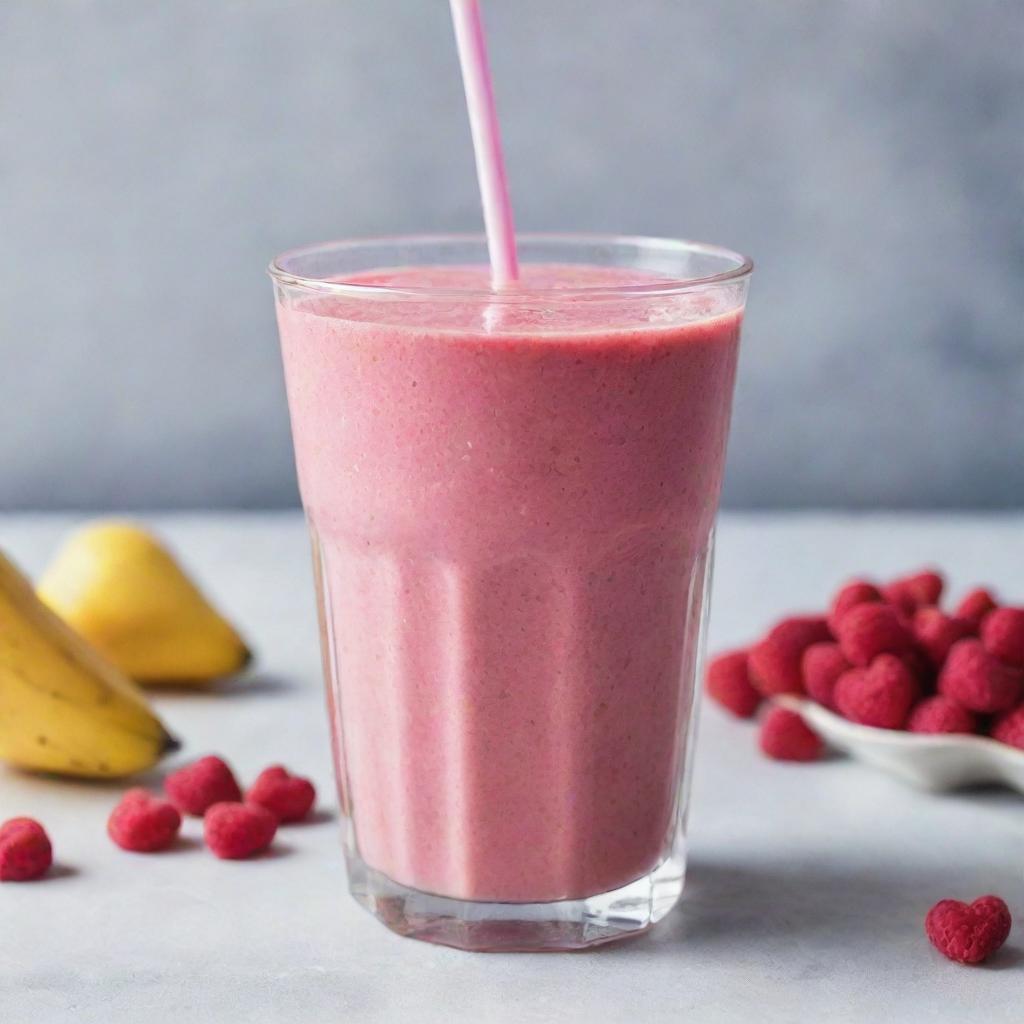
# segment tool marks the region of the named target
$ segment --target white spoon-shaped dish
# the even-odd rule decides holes
[[[861,761],[879,768],[919,788],[934,791],[944,791],[975,784],[1002,783],[1024,794],[1024,751],[987,737],[962,734],[924,734],[870,727],[850,722],[814,702],[791,696],[782,696],[775,699],[780,705],[795,711],[831,746]]]

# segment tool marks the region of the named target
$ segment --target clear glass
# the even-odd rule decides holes
[[[327,693],[351,891],[358,901],[399,934],[472,950],[566,950],[640,933],[667,913],[682,894],[693,726],[718,498],[750,261],[723,249],[662,239],[525,235],[519,241],[524,277],[516,289],[493,293],[487,285],[485,241],[476,237],[421,237],[332,243],[291,251],[272,264],[301,495],[312,535]]]

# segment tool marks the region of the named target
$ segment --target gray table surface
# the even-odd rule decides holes
[[[804,767],[770,763],[757,754],[752,727],[703,708],[691,824],[691,867],[683,905],[650,933],[626,944],[577,955],[472,955],[397,938],[357,907],[346,893],[332,793],[309,563],[302,519],[289,515],[151,517],[258,647],[259,665],[251,679],[215,693],[159,695],[159,711],[188,744],[173,764],[208,751],[223,752],[246,777],[278,759],[314,777],[321,790],[322,821],[284,831],[274,856],[246,863],[219,862],[198,845],[196,821],[185,825],[191,847],[159,857],[132,856],[113,849],[103,827],[119,788],[37,778],[0,768],[0,818],[23,813],[39,817],[52,831],[59,865],[47,882],[0,889],[0,1019],[21,1024],[55,1022],[338,1022],[757,1021],[761,1022],[1020,1021],[1024,980],[1024,800],[1003,790],[927,796],[844,759]],[[957,588],[985,580],[1024,600],[1024,518],[731,516],[720,525],[711,636],[712,648],[747,640],[783,610],[820,607],[839,579],[857,569],[884,575],[932,561],[947,567]],[[990,891],[1003,895],[1022,918],[1008,945],[990,966],[969,970],[941,960],[922,937],[922,916],[942,897],[971,898]],[[38,571],[71,521],[68,517],[0,517],[0,544],[29,570]]]

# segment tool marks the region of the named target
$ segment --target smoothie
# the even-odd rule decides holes
[[[278,311],[301,493],[316,543],[338,774],[360,858],[372,868],[413,889],[469,901],[534,902],[579,898],[613,890],[648,873],[665,857],[678,823],[707,564],[728,427],[741,312],[713,290],[645,295],[658,277],[624,268],[524,265],[516,302],[492,302],[464,290],[489,287],[486,267],[402,268],[354,275],[349,284],[376,285],[382,294],[280,292]],[[636,295],[579,291],[641,285]]]

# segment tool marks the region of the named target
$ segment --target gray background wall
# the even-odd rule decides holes
[[[699,237],[748,251],[758,262],[743,356],[727,486],[732,505],[1010,506],[1024,502],[1024,4],[1010,0],[485,0],[519,226],[546,229],[604,229]],[[479,222],[470,148],[446,5],[439,0],[2,0],[0,15],[0,507],[282,505],[297,500],[265,263],[279,250],[300,242],[365,233],[476,228]]]

